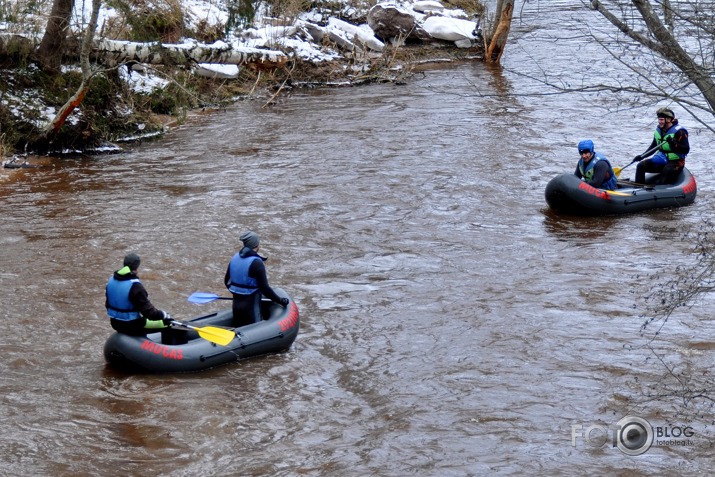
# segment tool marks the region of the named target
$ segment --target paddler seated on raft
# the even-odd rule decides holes
[[[148,293],[138,277],[137,272],[141,262],[139,256],[133,253],[129,253],[124,257],[123,267],[113,273],[106,286],[106,300],[105,304],[112,328],[121,333],[134,336],[144,336],[149,333],[162,331],[162,342],[166,344],[179,344],[174,342],[174,334],[170,328],[172,319],[169,313],[155,308],[148,298]]]
[[[592,140],[587,139],[578,142],[578,149],[580,156],[575,172],[576,177],[582,179],[588,184],[595,188],[610,190],[614,190],[618,180],[607,158],[594,150],[594,144]]]
[[[658,124],[655,130],[653,139],[649,148],[650,154],[636,155],[633,161],[638,163],[636,173],[635,182],[641,184],[645,183],[645,173],[660,173],[658,184],[672,184],[676,182],[684,166],[686,157],[690,150],[687,130],[680,125],[672,110],[668,108],[661,108],[656,111]],[[640,162],[654,152],[656,154],[651,158]]]
[[[259,322],[263,319],[260,307],[262,295],[286,308],[290,299],[278,296],[269,284],[264,263],[267,259],[258,254],[260,247],[259,235],[251,231],[246,231],[239,237],[243,244],[242,249],[234,255],[228,266],[224,279],[225,286],[233,294],[233,302],[232,306],[234,326],[237,327]]]

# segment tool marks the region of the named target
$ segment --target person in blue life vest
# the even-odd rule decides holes
[[[269,284],[264,263],[267,259],[258,254],[260,247],[259,236],[250,230],[240,235],[243,246],[240,251],[233,256],[228,266],[224,279],[225,286],[232,293],[233,299],[232,305],[234,325],[236,327],[258,322],[263,319],[260,308],[262,295],[286,308],[290,299],[278,296]]]
[[[685,164],[685,160],[690,149],[687,130],[680,125],[672,110],[664,107],[656,110],[658,125],[655,130],[653,140],[649,146],[649,150],[659,147],[648,155],[638,155],[632,160],[637,163],[635,182],[642,184],[645,183],[645,172],[660,173],[658,184],[671,184],[676,182]],[[652,158],[643,160],[651,154],[655,154]]]
[[[586,183],[596,188],[610,190],[614,190],[618,180],[614,172],[610,163],[606,157],[595,151],[593,141],[588,139],[578,142],[578,149],[580,157],[574,174],[579,178],[583,179]]]
[[[144,336],[148,333],[161,331],[163,337],[165,333],[170,331],[172,319],[168,312],[155,308],[148,298],[148,293],[138,277],[137,272],[141,262],[139,256],[133,253],[129,253],[124,258],[123,267],[113,273],[106,286],[106,300],[105,304],[112,328],[121,333],[136,336]]]

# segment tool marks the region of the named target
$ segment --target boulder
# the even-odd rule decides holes
[[[333,43],[340,49],[344,51],[358,52],[363,50],[357,45],[349,39],[348,40],[347,35],[344,31],[337,29],[328,29],[326,32],[328,39]]]
[[[430,36],[418,23],[413,13],[411,13],[393,4],[377,4],[370,9],[367,15],[367,20],[368,24],[376,36],[384,41],[389,41],[395,38],[401,37],[405,39],[429,40]]]
[[[345,33],[347,40],[353,43],[361,45],[375,51],[382,51],[385,46],[383,42],[376,38],[372,30],[368,27],[363,28],[348,23],[342,20],[335,18],[330,18],[327,27],[330,31],[338,30]]]
[[[300,21],[300,20],[295,23],[299,28],[310,36],[315,43],[321,43],[325,36],[325,32],[323,28],[313,23],[306,21]]]

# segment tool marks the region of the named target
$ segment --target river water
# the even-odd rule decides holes
[[[531,96],[535,86],[518,74],[535,56],[535,44],[557,12],[566,21],[584,14],[574,9],[543,9],[544,1],[521,12],[530,25],[516,23],[504,70],[490,71],[478,62],[427,70],[408,84],[298,91],[265,109],[260,101],[240,103],[219,113],[197,116],[162,139],[117,155],[45,160],[41,168],[3,171],[0,182],[1,295],[3,316],[0,459],[1,475],[328,476],[592,475],[594,469],[605,475],[704,475],[711,473],[712,411],[683,412],[677,397],[654,399],[644,393],[664,394],[674,385],[665,368],[643,345],[641,296],[648,290],[650,274],[693,263],[693,252],[681,234],[713,216],[713,169],[705,153],[714,140],[690,123],[692,151],[687,163],[698,179],[699,195],[693,206],[622,217],[580,218],[555,216],[547,209],[542,192],[550,177],[576,167],[576,142],[590,136],[615,165],[623,165],[648,146],[654,125],[654,105],[621,103],[606,96]],[[140,274],[155,305],[182,319],[219,309],[225,302],[197,306],[185,300],[194,290],[225,294],[221,283],[226,266],[246,228],[260,233],[271,283],[288,291],[301,309],[302,331],[289,353],[250,360],[192,375],[126,375],[106,367],[101,350],[111,330],[103,308],[104,283],[129,250],[142,255]],[[707,375],[712,365],[713,300],[671,317],[656,344],[671,365]],[[642,418],[669,435],[690,427],[692,442],[657,441],[644,455],[632,456],[599,441],[601,430],[628,415]],[[576,50],[604,68],[610,64],[586,41],[576,37],[559,41],[559,54],[549,56],[551,70],[574,76],[571,60]]]

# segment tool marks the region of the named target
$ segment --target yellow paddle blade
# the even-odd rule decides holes
[[[198,332],[199,336],[207,340],[225,347],[236,337],[236,333],[233,331],[221,328],[210,326],[194,328]]]
[[[623,168],[619,167],[614,167],[616,168],[613,168],[614,173],[616,177],[619,177],[621,172]]]

